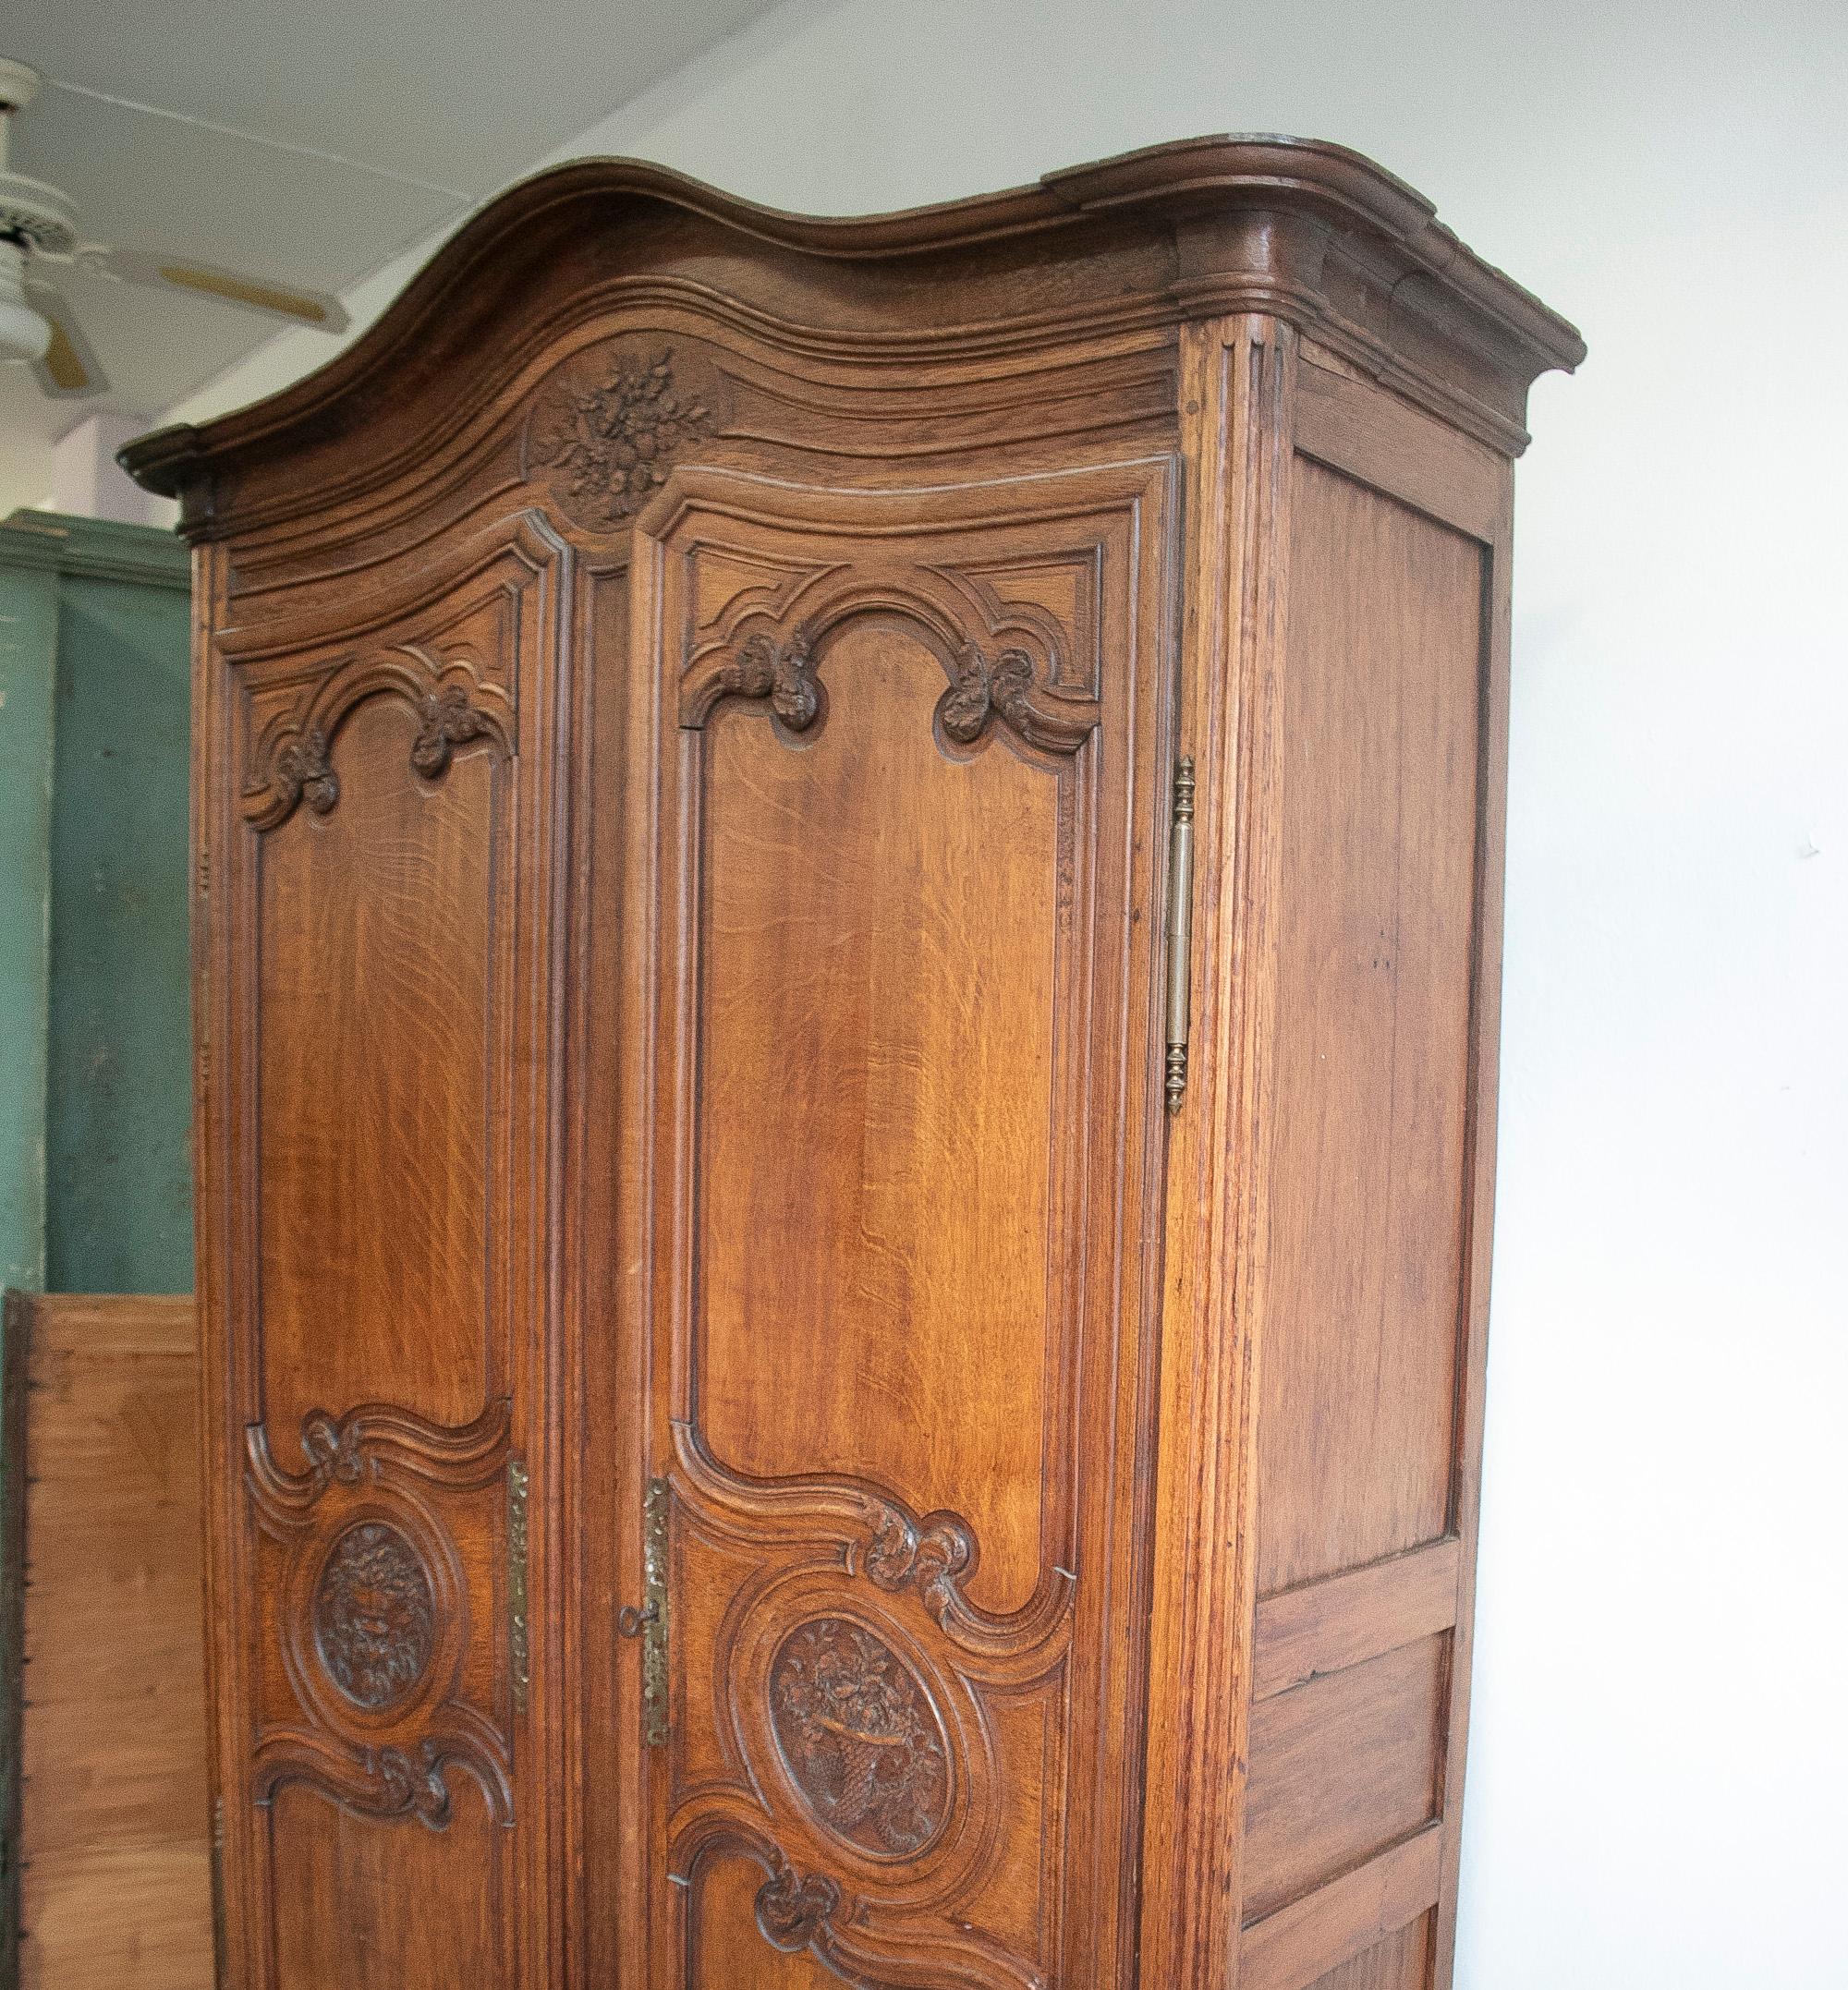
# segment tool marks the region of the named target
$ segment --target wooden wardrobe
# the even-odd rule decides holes
[[[866,221],[795,218],[628,161],[576,164],[520,185],[470,222],[372,331],[320,373],[253,409],[133,444],[133,474],[179,499],[196,557],[199,1280],[205,1326],[210,1664],[225,1983],[240,1990],[1431,1990],[1451,1977],[1490,1222],[1512,474],[1530,379],[1583,356],[1573,329],[1463,247],[1408,187],[1336,146],[1214,138],[1134,153],[999,195]]]

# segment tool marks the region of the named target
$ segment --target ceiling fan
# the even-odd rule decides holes
[[[333,296],[286,286],[228,269],[154,251],[116,249],[79,239],[75,207],[61,189],[7,170],[6,139],[11,115],[30,105],[40,91],[40,75],[23,64],[0,58],[0,360],[29,364],[45,394],[57,398],[82,398],[106,393],[109,383],[67,299],[47,279],[55,266],[79,267],[104,278],[171,289],[331,333],[346,329],[347,315]]]

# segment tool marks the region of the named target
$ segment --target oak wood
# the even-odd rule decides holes
[[[1432,1916],[1424,1915],[1319,1979],[1311,1990],[1426,1990],[1433,1950]]]
[[[190,1298],[20,1295],[7,1320],[23,1370],[24,1412],[18,1429],[24,1476],[24,1702],[19,1764],[20,1984],[78,1990],[132,1983],[156,1990],[204,1990],[213,1978],[201,1591],[197,1318]]]
[[[1449,1628],[1456,1621],[1460,1545],[1449,1540],[1306,1584],[1264,1599],[1258,1608],[1253,1638],[1252,1694],[1260,1701]]]
[[[1245,1845],[1244,1899],[1246,1919],[1258,1919],[1427,1823],[1435,1814],[1437,1773],[1446,1704],[1448,1640],[1432,1636],[1262,1702],[1252,1711]]]
[[[196,553],[197,1132],[214,1786],[223,1799],[228,1977],[250,1985],[780,1985],[1396,1990],[1449,1970],[1486,1287],[1510,475],[1531,377],[1583,354],[1572,329],[1457,244],[1410,189],[1339,147],[1225,139],[1160,148],[950,208],[845,223],[777,215],[627,161],[546,174],[486,209],[347,354],[269,404],[128,451],[135,474],[178,495]],[[1179,1113],[1163,1110],[1171,793],[1181,754],[1197,767],[1190,1067]]]
[[[1246,1933],[1241,1951],[1241,1990],[1401,1990],[1396,1970],[1404,1971],[1404,1990],[1424,1990],[1431,1907],[1439,1892],[1442,1828],[1432,1825],[1258,1922]]]

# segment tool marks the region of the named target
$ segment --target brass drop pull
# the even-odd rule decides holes
[[[650,1480],[644,1511],[643,1570],[645,1600],[641,1606],[623,1606],[617,1613],[616,1628],[622,1638],[642,1640],[642,1706],[644,1741],[650,1745],[662,1745],[668,1738],[668,1662],[667,1537],[669,1488],[665,1479]]]

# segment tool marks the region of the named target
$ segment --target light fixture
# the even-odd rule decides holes
[[[54,328],[30,303],[24,287],[25,250],[18,241],[0,237],[0,361],[31,365],[43,358],[49,350]]]
[[[54,336],[52,325],[28,300],[24,281],[27,255],[49,223],[55,226],[63,217],[44,210],[37,183],[7,173],[7,130],[12,112],[31,103],[40,87],[37,74],[18,62],[0,61],[0,361],[31,364],[44,358]]]

